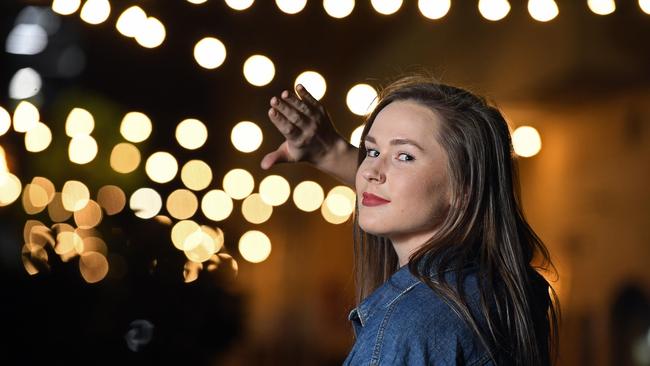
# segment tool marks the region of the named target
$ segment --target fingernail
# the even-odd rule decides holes
[[[269,112],[270,114],[274,116],[276,115],[276,111],[274,109],[270,109]]]
[[[278,104],[278,101],[276,97],[273,97],[271,100],[271,104],[276,105]]]
[[[283,98],[287,98],[289,95],[288,91],[284,90],[286,91],[283,91],[281,95]]]
[[[298,84],[297,87],[298,90],[302,90],[305,88],[301,85],[303,84]]]

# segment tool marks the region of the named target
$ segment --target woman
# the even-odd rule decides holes
[[[350,313],[357,341],[344,364],[473,365],[550,365],[557,342],[557,300],[554,293],[551,301],[548,284],[533,267],[532,263],[552,267],[547,249],[527,223],[521,208],[516,170],[508,127],[501,113],[482,99],[463,89],[441,84],[427,78],[414,76],[400,79],[381,91],[378,104],[366,121],[356,164],[353,159],[357,153],[335,130],[322,106],[301,86],[297,87],[298,95],[284,91],[280,98],[272,97],[269,118],[287,139],[278,149],[263,158],[262,167],[267,169],[275,163],[305,161],[349,184],[354,182],[358,198],[355,219],[355,271],[359,305]]]

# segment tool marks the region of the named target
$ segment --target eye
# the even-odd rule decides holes
[[[403,161],[411,161],[416,159],[411,155],[406,153],[405,153],[399,153],[398,156],[398,160]]]
[[[376,157],[379,156],[379,152],[377,150],[368,148],[366,150],[366,156],[372,157]]]

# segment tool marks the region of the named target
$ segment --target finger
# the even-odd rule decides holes
[[[276,97],[272,97],[270,105],[284,115],[291,123],[295,124],[299,124],[304,117],[304,115],[291,104],[287,101]]]
[[[302,114],[306,116],[313,116],[313,112],[312,107],[307,104],[301,100],[293,93],[285,90],[281,94],[283,100],[294,108]]]
[[[269,117],[272,122],[284,137],[288,139],[292,139],[301,134],[300,128],[294,124],[282,113],[276,109],[270,108],[268,112]]]
[[[312,107],[317,108],[320,106],[320,102],[310,94],[307,90],[301,83],[296,86],[296,90],[299,97],[309,105]]]
[[[265,155],[261,162],[261,168],[265,170],[269,169],[269,168],[278,163],[285,162],[289,161],[285,151],[281,145],[278,149]]]

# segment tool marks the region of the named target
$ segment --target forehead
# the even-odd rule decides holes
[[[397,101],[391,103],[382,109],[377,115],[368,133],[377,140],[395,138],[407,138],[415,140],[424,144],[428,142],[434,142],[440,125],[440,119],[439,115],[427,107],[413,101]]]

